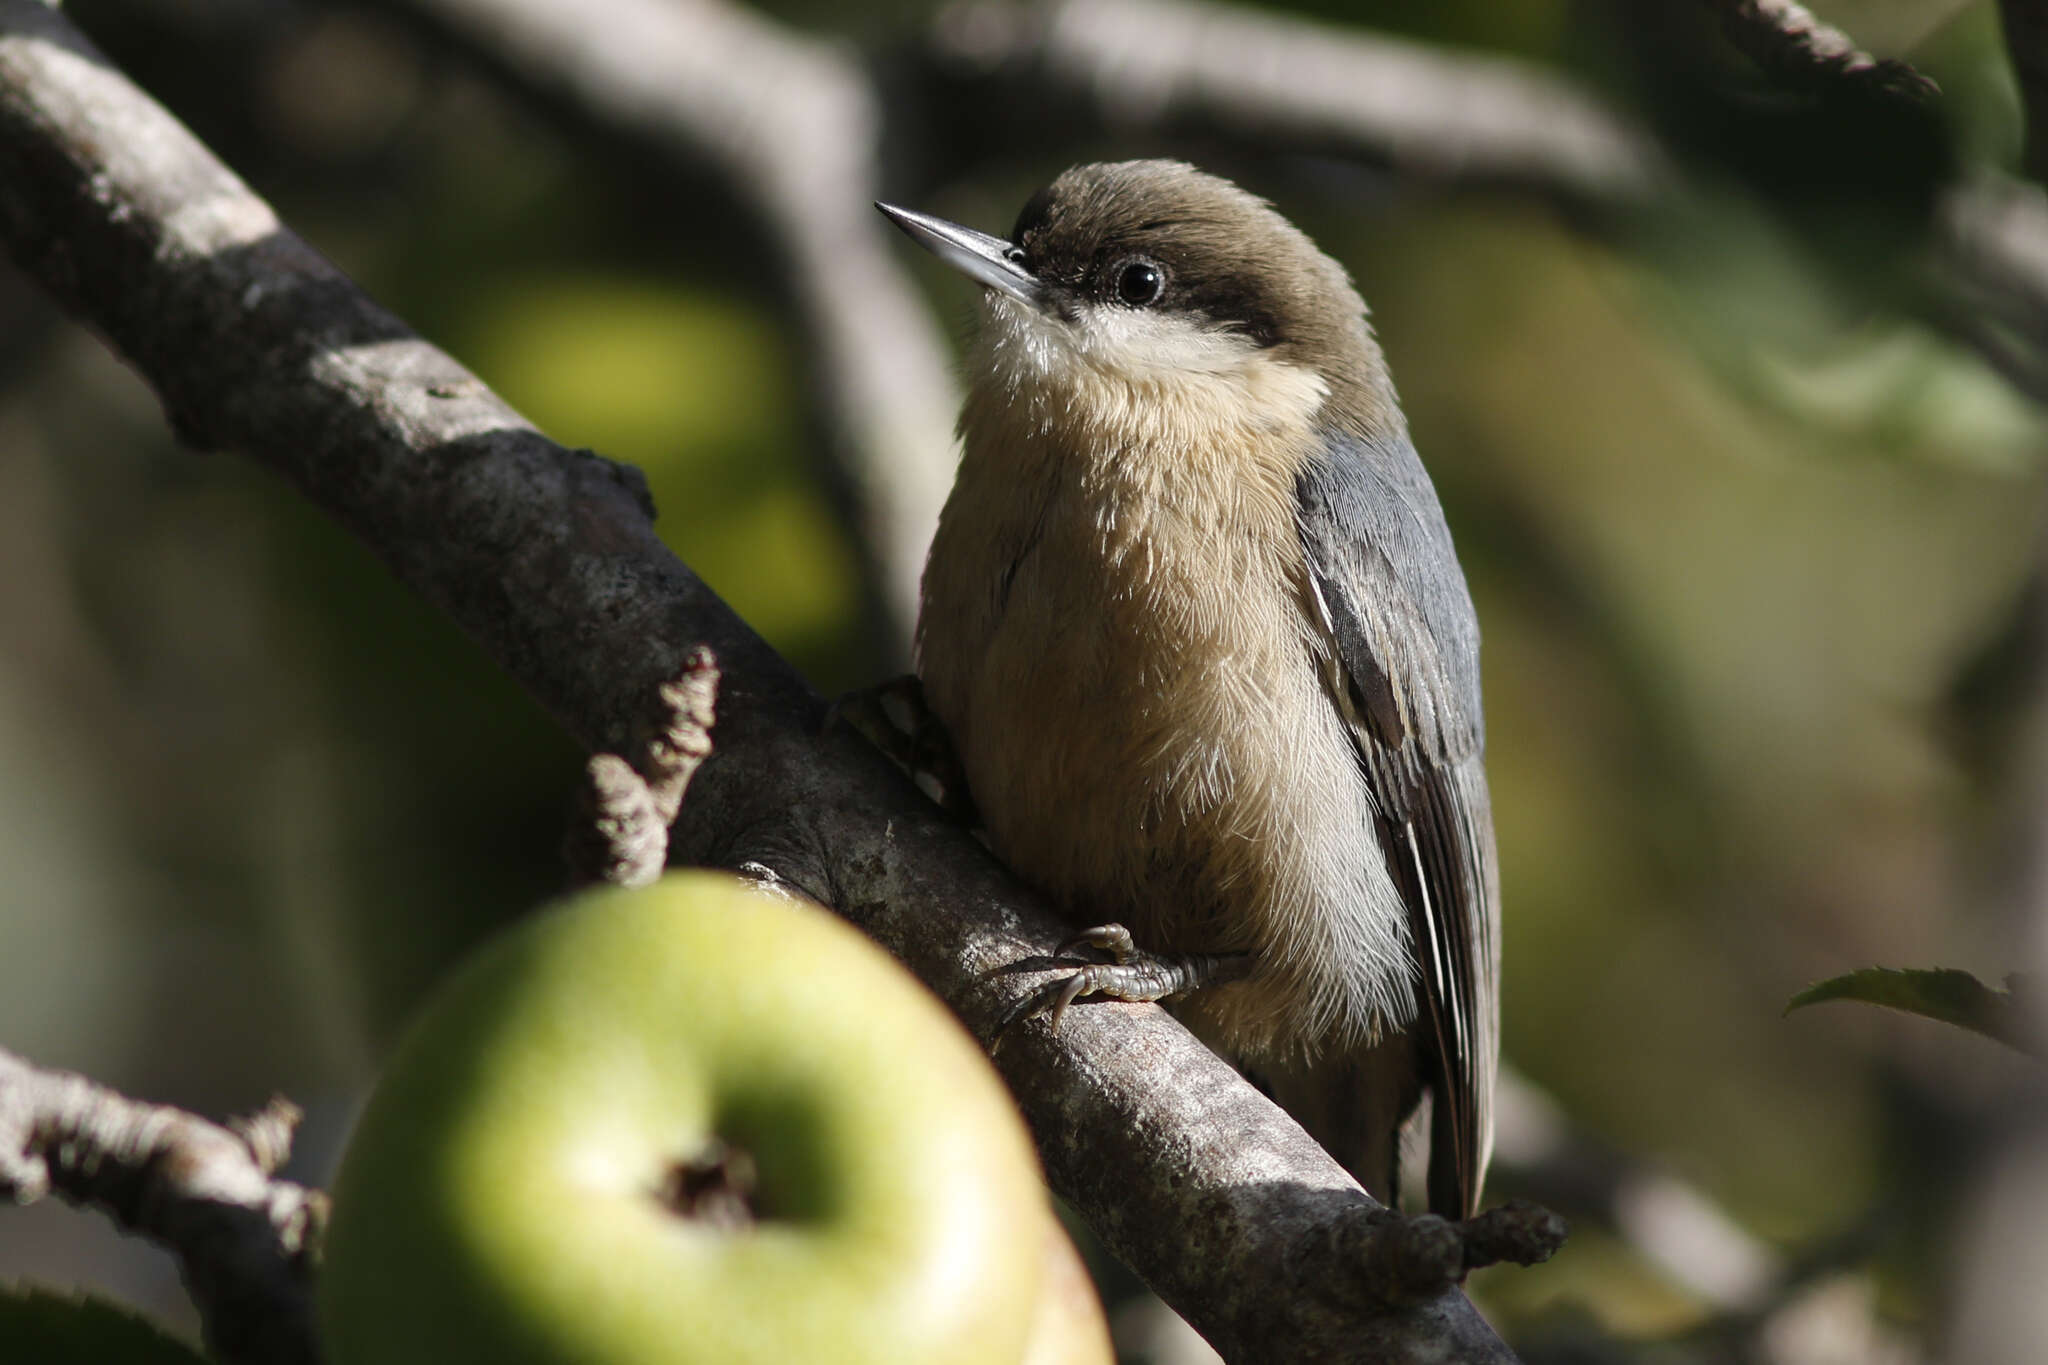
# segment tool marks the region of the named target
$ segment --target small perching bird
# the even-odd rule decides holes
[[[1179,1001],[1176,1014],[1259,1083],[1385,1203],[1396,1197],[1401,1128],[1426,1090],[1432,1095],[1428,1202],[1451,1218],[1475,1213],[1490,1150],[1498,1031],[1498,895],[1493,830],[1485,780],[1476,619],[1435,492],[1413,449],[1382,355],[1345,271],[1262,199],[1177,161],[1142,161],[1073,168],[1028,201],[1008,241],[898,207],[878,206],[913,238],[985,287],[985,309],[968,361],[962,461],[924,575],[916,661],[929,707],[947,729],[993,848],[1113,959],[1077,969],[1038,1003],[1055,1012],[1078,994]]]

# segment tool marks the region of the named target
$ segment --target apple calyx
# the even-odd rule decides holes
[[[663,1205],[681,1217],[724,1231],[736,1231],[751,1227],[761,1218],[756,1203],[758,1172],[752,1153],[713,1137],[700,1152],[671,1166],[658,1196]]]

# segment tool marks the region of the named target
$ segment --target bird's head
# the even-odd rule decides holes
[[[1029,199],[1007,239],[891,205],[877,206],[915,240],[986,288],[985,329],[972,383],[1088,392],[1099,387],[1173,393],[1199,387],[1316,393],[1321,424],[1344,423],[1368,432],[1387,421],[1394,399],[1361,302],[1343,269],[1266,202],[1225,180],[1172,160],[1090,164],[1070,169]]]

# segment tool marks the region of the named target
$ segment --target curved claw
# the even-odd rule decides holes
[[[1099,980],[1098,973],[1114,970],[1109,964],[1097,964],[1057,978],[1025,998],[1006,1015],[997,1028],[991,1050],[999,1045],[1010,1029],[1033,1018],[1048,1016],[1050,1030],[1057,1032],[1066,1011],[1080,996],[1107,990],[1110,984]]]
[[[1041,1012],[1049,1013],[1049,1028],[1057,1033],[1067,1009],[1076,999],[1090,989],[1090,972],[1076,972],[1062,982],[1053,983],[1056,989],[1048,989],[1041,997]],[[1049,999],[1049,1008],[1043,1002]]]
[[[1086,989],[1086,972],[1075,972],[1057,979],[1033,992],[1015,1005],[1000,1021],[990,1043],[991,1054],[998,1050],[1011,1029],[1033,1018],[1050,1013],[1052,1030],[1056,1031],[1067,1008]]]
[[[1122,924],[1111,923],[1083,930],[1063,940],[1055,950],[1055,956],[1062,958],[1074,956],[1079,948],[1088,947],[1107,954],[1113,963],[1124,964],[1138,954],[1132,936]]]

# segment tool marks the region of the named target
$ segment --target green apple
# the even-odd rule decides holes
[[[1088,1269],[1057,1219],[1048,1219],[1041,1284],[1021,1365],[1115,1365],[1116,1356],[1108,1324]]]
[[[712,872],[683,872],[644,890],[597,890],[519,924],[462,966],[406,1032],[342,1159],[318,1287],[319,1322],[334,1365],[653,1365],[657,1362],[798,1365],[997,1365],[1021,1361],[1040,1292],[1050,1211],[1029,1139],[997,1075],[947,1009],[880,949],[826,910]]]

